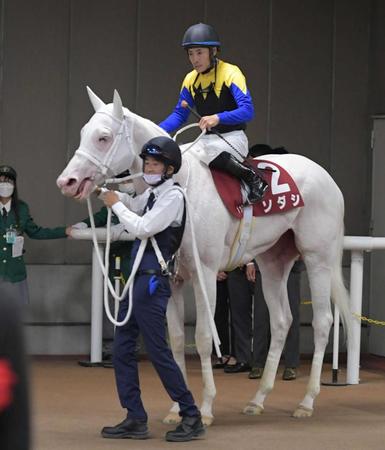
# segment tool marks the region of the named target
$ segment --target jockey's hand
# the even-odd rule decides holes
[[[120,201],[120,200],[117,194],[113,191],[107,191],[99,196],[106,206],[111,208],[114,204]]]
[[[246,264],[246,276],[247,280],[251,282],[255,282],[256,278],[256,270],[255,266],[253,262]]]
[[[217,277],[217,281],[223,281],[227,279],[228,275],[226,272],[222,271],[220,271],[219,273],[218,271]]]
[[[213,115],[208,116],[204,116],[200,119],[199,123],[199,127],[203,130],[205,129],[209,130],[219,124],[219,117],[215,114]]]

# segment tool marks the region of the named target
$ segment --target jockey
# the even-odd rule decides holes
[[[225,62],[216,58],[220,48],[219,38],[213,27],[202,22],[189,27],[183,37],[182,46],[186,51],[193,70],[187,74],[183,82],[178,102],[173,112],[163,121],[158,125],[168,132],[173,131],[187,121],[190,111],[183,106],[185,101],[191,108],[195,106],[198,113],[201,117],[199,125],[202,130],[207,128],[207,134],[202,138],[206,152],[201,158],[209,167],[225,171],[239,179],[243,180],[250,188],[249,199],[251,203],[261,200],[268,186],[252,169],[242,164],[248,153],[248,141],[244,132],[246,125],[254,116],[254,109],[252,99],[246,84],[245,77],[237,66]],[[221,133],[225,141],[215,134],[211,130]]]
[[[102,436],[106,438],[123,438],[144,439],[148,437],[147,414],[141,401],[137,363],[135,356],[135,345],[140,332],[150,359],[171,399],[179,404],[182,421],[175,430],[166,433],[166,441],[188,441],[205,434],[200,413],[167,344],[165,328],[165,317],[168,300],[171,295],[168,276],[162,269],[152,243],[148,242],[134,282],[132,314],[127,324],[116,328],[113,357],[117,388],[122,407],[127,409],[127,417],[116,426],[103,428]],[[110,207],[128,231],[136,236],[131,255],[131,261],[134,261],[140,244],[140,239],[155,237],[156,241],[164,260],[169,261],[180,245],[185,215],[183,194],[174,187],[173,174],[179,171],[181,164],[181,155],[179,147],[171,138],[162,136],[152,139],[143,146],[140,156],[143,160],[143,177],[150,188],[133,198],[125,194],[110,191],[101,195],[105,205]],[[118,320],[122,321],[127,314],[128,302],[127,296],[120,304]]]

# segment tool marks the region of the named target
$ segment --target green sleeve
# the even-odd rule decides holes
[[[107,209],[104,205],[99,211],[93,214],[94,219],[95,223],[95,227],[101,227],[106,225],[107,221]],[[89,228],[91,226],[89,217],[85,218],[87,219],[82,220],[82,222],[86,223]]]
[[[24,208],[21,214],[25,215],[24,220],[25,218],[24,231],[30,238],[35,239],[52,239],[65,238],[67,237],[65,231],[66,227],[62,226],[63,227],[49,228],[44,228],[39,226],[35,223],[30,215],[28,206],[24,202]]]

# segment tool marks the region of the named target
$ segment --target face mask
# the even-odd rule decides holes
[[[143,174],[143,178],[146,183],[150,185],[156,185],[162,181],[162,174]]]
[[[129,194],[130,195],[134,195],[135,193],[135,189],[133,185],[134,184],[130,182],[130,183],[119,184],[118,187],[119,191],[125,193]]]
[[[11,197],[14,191],[14,186],[12,183],[6,182],[0,182],[0,196],[3,197]]]

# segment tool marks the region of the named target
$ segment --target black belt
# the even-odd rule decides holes
[[[140,269],[136,272],[136,276],[145,275],[152,275],[167,276],[167,274],[163,274],[161,270],[149,269]]]

